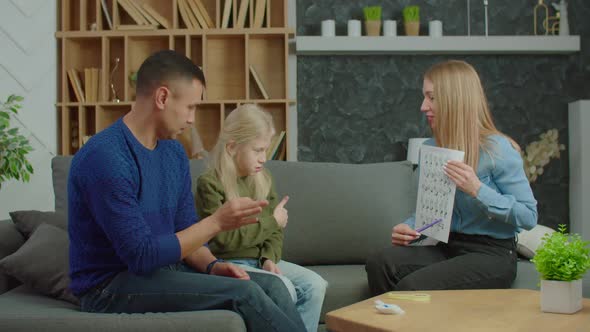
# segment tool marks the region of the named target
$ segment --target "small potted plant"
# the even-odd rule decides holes
[[[419,6],[406,6],[403,10],[404,26],[406,35],[411,36],[418,36],[419,34],[420,25]]]
[[[11,178],[19,181],[28,182],[32,173],[33,175],[33,168],[27,158],[27,154],[33,150],[27,138],[19,134],[19,130],[15,127],[11,128],[10,125],[11,113],[16,115],[22,107],[21,102],[23,101],[23,97],[15,95],[10,95],[5,102],[0,102],[0,189],[3,183]]]
[[[365,25],[366,31],[368,36],[379,36],[381,28],[381,13],[382,11],[381,6],[372,6],[363,8],[365,19]]]
[[[572,314],[582,309],[582,278],[590,266],[590,250],[587,246],[590,242],[583,241],[579,234],[567,234],[565,225],[559,225],[558,231],[543,236],[541,245],[532,260],[541,276],[541,311],[547,312]]]

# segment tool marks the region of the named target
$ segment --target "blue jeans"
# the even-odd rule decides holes
[[[327,286],[327,282],[315,272],[301,266],[281,260],[277,264],[283,275],[274,274],[261,269],[256,259],[234,259],[229,261],[242,266],[245,270],[266,273],[280,278],[287,287],[293,299],[302,318],[308,332],[317,332],[323,302]]]
[[[82,311],[105,313],[127,313],[170,312],[224,309],[234,311],[241,315],[249,331],[305,331],[305,327],[295,306],[290,299],[288,291],[280,281],[262,273],[249,273],[252,281],[247,281],[198,273],[183,263],[179,263],[156,271],[149,275],[140,276],[127,272],[121,272],[106,284],[90,290],[80,297]]]

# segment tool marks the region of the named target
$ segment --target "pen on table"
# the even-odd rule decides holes
[[[416,232],[420,233],[425,230],[435,225],[440,222],[442,222],[442,219],[437,219],[432,222],[417,229],[416,228]]]

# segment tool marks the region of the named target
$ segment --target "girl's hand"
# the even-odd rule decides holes
[[[288,202],[289,198],[289,196],[285,196],[281,201],[276,207],[274,210],[273,215],[276,221],[281,228],[285,228],[288,222],[288,213],[286,209],[284,207],[287,202]]]
[[[447,176],[455,183],[460,190],[466,193],[475,198],[476,197],[481,186],[482,185],[478,177],[474,171],[472,167],[460,161],[450,160],[444,167],[444,171]]]
[[[282,275],[282,273],[278,267],[272,260],[268,259],[266,259],[263,264],[263,270],[269,271],[269,272],[277,274]]]

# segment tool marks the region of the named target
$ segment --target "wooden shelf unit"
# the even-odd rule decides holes
[[[133,0],[139,4],[148,3],[163,17],[171,23],[171,29],[165,29],[161,26],[155,30],[110,30],[100,0],[61,0],[59,29],[57,33],[59,56],[59,88],[57,105],[61,125],[60,146],[62,155],[75,154],[81,146],[85,137],[93,135],[107,127],[131,109],[135,95],[135,88],[129,78],[152,52],[164,49],[171,49],[184,54],[203,69],[207,82],[204,99],[195,116],[195,125],[205,149],[209,150],[214,146],[226,116],[239,105],[245,103],[256,103],[273,115],[277,132],[289,131],[288,109],[295,101],[288,98],[288,72],[287,63],[289,39],[294,38],[294,30],[287,28],[286,0],[268,0],[263,27],[250,29],[250,22],[254,22],[254,0],[250,0],[249,9],[244,28],[232,28],[237,16],[237,10],[231,10],[229,28],[219,29],[225,0],[200,0],[215,24],[215,28],[203,29],[187,29],[178,10],[178,0]],[[68,70],[76,69],[80,76],[80,80],[83,85],[85,68],[99,68],[98,96],[96,101],[79,102],[68,78]],[[105,0],[113,24],[136,24],[116,0]],[[255,68],[258,76],[270,98],[265,99],[251,78],[250,66]],[[190,156],[192,144],[190,131],[186,131],[179,139]],[[119,102],[113,102],[114,96],[110,87],[111,79]],[[238,8],[243,0],[232,0],[233,8]],[[111,76],[116,64],[115,58],[119,59],[118,67]]]

